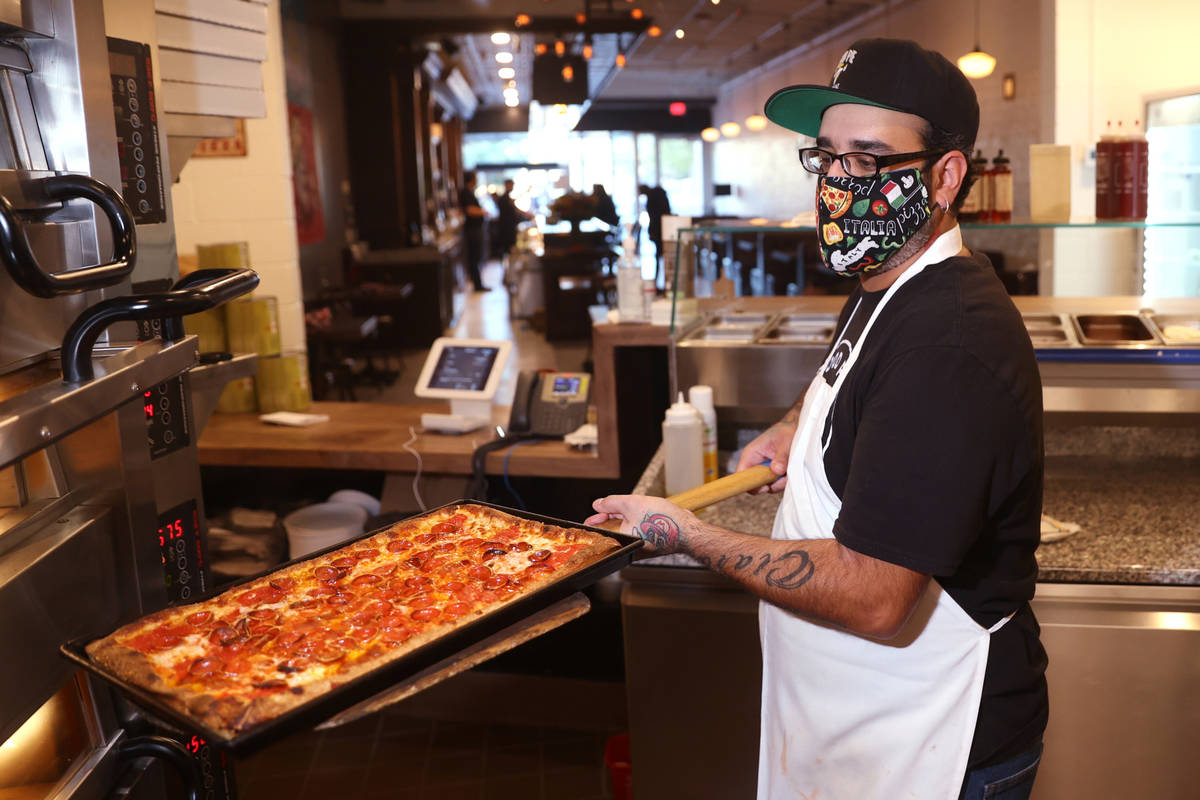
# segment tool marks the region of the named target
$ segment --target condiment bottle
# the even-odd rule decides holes
[[[1133,185],[1131,211],[1130,218],[1134,220],[1145,220],[1147,215],[1148,195],[1148,141],[1141,129],[1139,120],[1135,120],[1132,131],[1128,139],[1131,155],[1131,167]]]
[[[983,158],[981,150],[977,150],[971,160],[976,176],[976,180],[972,185],[960,209],[958,217],[961,222],[974,222],[980,220],[981,214],[986,213],[983,201],[986,193],[986,183],[985,176],[987,169],[987,160]]]
[[[1013,177],[1009,159],[1004,156],[1004,150],[1000,149],[997,156],[993,159],[991,187],[992,191],[991,202],[990,220],[994,223],[1011,223],[1013,203]]]
[[[691,405],[697,410],[703,420],[702,453],[704,472],[704,482],[714,481],[718,476],[717,421],[713,398],[713,390],[711,386],[705,385],[694,385],[689,390],[688,398]]]
[[[703,452],[703,423],[700,415],[695,408],[686,402],[681,391],[677,401],[667,410],[662,427],[665,462],[665,486],[668,497],[701,485],[704,481]]]
[[[1114,212],[1115,218],[1126,220],[1135,218],[1135,205],[1137,162],[1136,144],[1123,128],[1123,121],[1118,121],[1115,149],[1116,156],[1114,169],[1116,198]]]
[[[1095,216],[1097,220],[1111,219],[1117,216],[1117,201],[1115,172],[1117,157],[1117,138],[1112,129],[1111,121],[1108,121],[1106,131],[1100,138],[1096,146]]]

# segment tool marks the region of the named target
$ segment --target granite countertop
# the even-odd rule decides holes
[[[1048,432],[1043,512],[1057,520],[1079,524],[1080,531],[1056,542],[1045,542],[1038,548],[1039,582],[1200,585],[1200,432],[1185,428],[1143,429],[1121,428],[1090,428],[1061,432]],[[768,537],[781,495],[742,495],[699,512],[700,516],[718,526]],[[634,492],[663,495],[661,449],[646,469]],[[699,568],[698,564],[686,556],[666,556],[637,563]]]

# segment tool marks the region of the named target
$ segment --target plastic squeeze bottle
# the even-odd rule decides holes
[[[700,485],[704,482],[704,475],[702,447],[703,439],[703,423],[700,415],[695,408],[686,402],[681,391],[676,402],[667,410],[662,428],[665,457],[665,479],[667,496],[674,495]]]
[[[695,385],[690,388],[688,397],[690,403],[700,415],[703,423],[702,440],[702,454],[704,470],[704,482],[710,482],[717,478],[718,469],[717,426],[712,387],[705,385]]]
[[[621,322],[641,322],[646,320],[645,304],[641,268],[637,255],[636,243],[628,231],[622,245],[623,252],[618,262],[617,275],[617,303]]]

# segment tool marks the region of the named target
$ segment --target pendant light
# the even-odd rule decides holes
[[[981,50],[979,33],[980,27],[980,0],[976,0],[975,37],[974,49],[957,59],[957,65],[964,75],[972,79],[978,79],[986,77],[992,73],[996,64],[996,58]]]
[[[716,128],[711,126],[702,130],[700,134],[701,138],[706,142],[712,143],[718,141],[721,136],[720,131]]]

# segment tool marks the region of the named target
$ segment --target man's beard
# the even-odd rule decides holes
[[[884,274],[905,265],[915,257],[934,237],[937,227],[946,215],[940,206],[935,205],[933,212],[923,225],[897,250],[881,265],[877,268],[864,271],[859,275],[860,279],[867,279]]]

